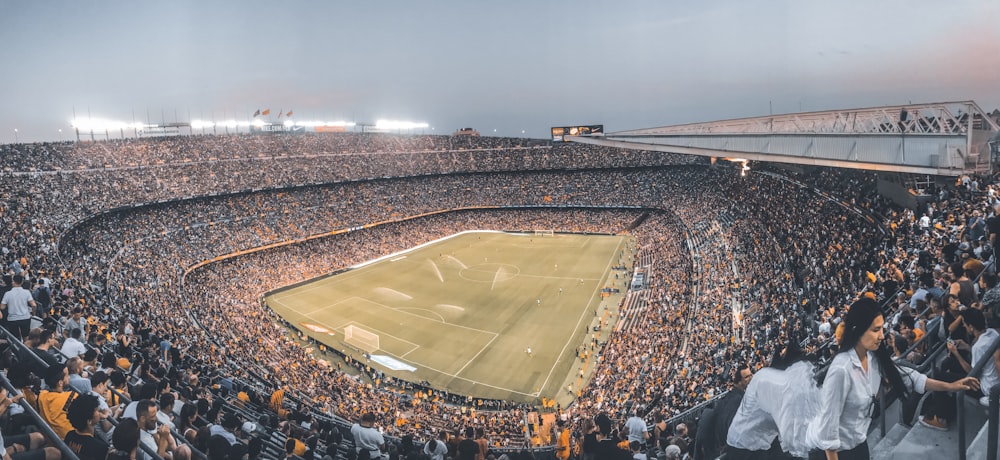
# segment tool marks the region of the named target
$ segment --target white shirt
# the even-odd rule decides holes
[[[625,426],[628,428],[628,441],[636,441],[641,444],[646,442],[645,433],[647,433],[647,429],[645,421],[641,418],[637,416],[633,416],[626,420]]]
[[[769,368],[764,368],[756,373],[747,388],[728,431],[726,442],[729,446],[754,451],[761,451],[769,449],[774,439],[778,436],[779,432],[776,422],[772,415],[779,413],[779,407],[783,399],[781,389],[787,383],[788,377],[784,372]],[[777,397],[768,397],[770,394]]]
[[[445,456],[447,452],[447,447],[445,443],[441,441],[435,439],[431,439],[425,443],[423,450],[424,454],[428,455],[432,460],[444,460]],[[428,449],[432,446],[435,447],[432,449]]]
[[[8,321],[16,321],[30,319],[31,313],[30,302],[33,302],[33,297],[29,291],[20,286],[16,286],[4,294],[1,303],[7,306],[8,312]]]
[[[867,352],[868,371],[864,371],[857,353],[849,350],[835,356],[831,363],[820,393],[820,408],[819,415],[810,426],[810,437],[815,436],[817,448],[827,450],[849,450],[866,441],[876,398],[882,378],[881,370],[873,352]],[[897,366],[909,390],[924,394],[927,377],[909,368]]]
[[[971,365],[974,366],[984,359],[988,360],[983,369],[980,378],[980,387],[983,394],[988,395],[991,388],[1000,382],[996,366],[991,356],[985,354],[1000,335],[995,329],[989,328],[977,339],[971,349],[972,361]]]
[[[378,451],[381,445],[385,443],[385,441],[381,433],[373,427],[364,427],[357,423],[352,425],[351,432],[354,438],[356,451],[360,453],[361,450]]]
[[[78,357],[83,355],[87,350],[85,344],[74,338],[68,337],[64,342],[60,350],[60,352],[68,358]]]

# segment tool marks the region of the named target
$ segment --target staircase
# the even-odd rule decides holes
[[[869,443],[872,460],[924,460],[959,459],[959,437],[956,423],[951,423],[946,432],[928,428],[918,423],[911,427],[896,421],[883,437],[878,438],[879,430],[875,429],[869,437]],[[967,396],[965,404],[967,460],[986,460],[987,427],[986,408],[980,405],[977,400]],[[897,402],[887,410],[887,414],[898,414]]]

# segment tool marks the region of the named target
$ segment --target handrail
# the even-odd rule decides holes
[[[998,448],[998,428],[1000,428],[1000,385],[997,385],[989,390],[988,428],[987,449],[987,460],[997,460]]]
[[[64,442],[55,432],[51,427],[26,400],[22,398],[19,403],[26,413],[35,421],[37,426],[42,432],[47,439],[62,453],[63,459],[76,460],[80,459]],[[19,391],[14,387],[3,373],[0,373],[0,384],[7,390],[9,394],[19,394]]]
[[[0,327],[0,333],[2,333],[10,345],[15,347],[20,351],[27,355],[31,356],[36,363],[41,365],[43,369],[47,369],[50,366],[45,361],[32,350],[25,345],[21,340],[17,338],[9,331],[4,327]]]
[[[966,423],[964,414],[965,398],[965,390],[959,391],[956,403],[958,411],[957,414],[959,446],[959,460],[966,460],[967,448],[965,444],[965,429]],[[1000,348],[1000,338],[996,338],[990,346],[988,350],[979,362],[974,363],[967,376],[979,379],[987,363],[992,362],[994,353]],[[990,389],[980,389],[985,393],[992,395],[993,391],[997,389],[1000,385]],[[994,454],[997,449],[993,449]]]

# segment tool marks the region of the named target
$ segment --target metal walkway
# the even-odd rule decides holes
[[[737,161],[760,161],[951,176],[991,171],[991,152],[1000,153],[1000,126],[973,101],[962,101],[788,114],[624,131],[589,137],[567,136],[567,141],[624,148],[698,155]]]

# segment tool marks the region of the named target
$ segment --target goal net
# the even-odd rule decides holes
[[[344,339],[347,344],[354,346],[361,350],[372,353],[379,349],[379,335],[353,325],[349,325],[345,328],[344,335]]]
[[[554,230],[534,230],[534,235],[537,236],[554,236]]]

